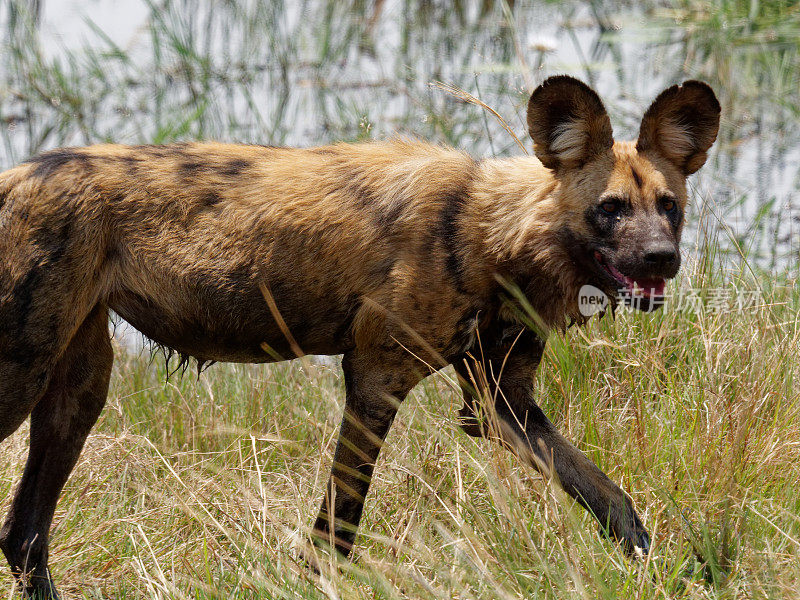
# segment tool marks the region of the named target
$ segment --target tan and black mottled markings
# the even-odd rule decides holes
[[[91,156],[82,151],[65,148],[44,153],[27,161],[35,166],[32,175],[38,178],[46,178],[54,174],[67,165],[77,165],[86,170],[91,168]]]
[[[304,354],[341,354],[347,395],[334,462],[312,534],[347,554],[352,549],[377,458],[401,402],[421,378],[451,363],[465,392],[460,422],[469,435],[490,435],[559,482],[628,551],[649,546],[648,535],[629,498],[555,428],[535,402],[534,376],[549,332],[583,320],[578,307],[579,289],[589,283],[613,297],[634,279],[655,285],[676,274],[687,176],[701,167],[717,132],[719,105],[708,85],[693,81],[664,91],[644,114],[637,142],[614,142],[608,114],[596,93],[574,78],[559,76],[546,80],[530,97],[527,118],[536,156],[475,160],[463,152],[414,140],[332,145],[309,149],[203,142],[132,146],[110,144],[52,150],[0,174],[0,439],[7,437],[30,415],[30,456],[0,535],[0,547],[27,594],[49,599],[58,597],[47,565],[49,532],[57,498],[105,401],[113,355],[108,333],[109,310],[122,317],[185,367],[192,356],[200,368],[215,361],[270,362]],[[519,324],[533,320],[535,332]]]

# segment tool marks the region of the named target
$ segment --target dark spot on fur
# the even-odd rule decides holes
[[[67,148],[63,148],[43,153],[26,161],[36,166],[33,172],[33,177],[43,178],[47,178],[65,166],[72,164],[77,164],[88,171],[91,169],[91,157],[84,153],[75,149]]]
[[[210,191],[203,196],[202,201],[203,206],[207,208],[212,208],[216,206],[222,202],[222,198],[218,192],[214,191]]]
[[[445,252],[445,269],[455,285],[458,292],[464,294],[468,293],[465,287],[465,269],[459,236],[459,223],[462,211],[464,207],[468,193],[468,184],[464,183],[451,190],[447,196],[440,214],[436,232]]]
[[[139,164],[142,160],[136,156],[129,155],[121,157],[121,160],[127,170],[128,174],[133,177],[138,176]]]
[[[220,169],[220,173],[224,176],[229,177],[235,177],[241,174],[246,169],[250,168],[252,165],[250,161],[242,159],[232,159],[226,163],[224,167]]]
[[[67,220],[62,223],[57,234],[53,236],[52,242],[48,245],[47,262],[51,264],[55,264],[60,261],[70,244],[72,226],[71,221]]]
[[[375,281],[384,282],[390,275],[396,263],[396,259],[390,256],[377,263],[370,271],[370,280]]]
[[[53,265],[59,263],[65,254],[70,242],[71,228],[71,222],[65,219],[57,230],[40,231],[38,236],[34,238],[33,243],[37,250],[37,257],[41,265]]]
[[[190,179],[196,177],[201,170],[205,167],[204,163],[197,160],[188,159],[180,163],[178,167],[181,176],[186,179]]]
[[[114,244],[109,244],[106,249],[104,257],[100,267],[99,267],[97,275],[99,276],[99,269],[101,269],[103,265],[116,262],[120,259],[120,253],[118,247]]]
[[[346,173],[342,180],[342,185],[358,210],[362,211],[369,216],[385,237],[395,233],[394,228],[396,222],[402,216],[407,204],[404,198],[397,199],[389,206],[380,201],[379,194],[369,186],[364,183],[362,173],[357,170]]]
[[[185,156],[185,153],[174,150],[167,147],[157,146],[144,146],[141,151],[150,158],[165,158],[175,156]]]
[[[376,223],[387,235],[402,215],[406,206],[404,199],[399,201],[395,201],[391,207],[387,210],[378,209],[376,219]]]
[[[642,181],[641,177],[633,166],[631,164],[631,170],[633,178],[638,188],[642,188]]]
[[[9,297],[13,300],[0,304],[0,330],[7,332],[14,338],[20,339],[24,337],[24,330],[32,308],[34,291],[40,287],[43,279],[42,269],[38,266],[32,266],[27,273],[11,290]]]
[[[0,210],[2,210],[2,209],[5,204],[7,196],[7,192],[4,191],[0,191]]]
[[[367,186],[360,182],[357,174],[351,174],[346,184],[346,189],[352,197],[356,206],[360,210],[368,210],[376,205],[376,200],[374,192]]]

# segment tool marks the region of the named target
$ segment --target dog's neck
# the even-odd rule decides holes
[[[480,161],[472,189],[468,223],[473,227],[471,251],[480,257],[493,276],[519,288],[547,326],[561,329],[569,320],[577,318],[577,294],[581,284],[578,273],[559,233],[560,225],[558,199],[560,185],[551,170],[545,169],[535,157],[518,157],[505,159],[487,159]]]

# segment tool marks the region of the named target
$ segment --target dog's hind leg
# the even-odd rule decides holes
[[[105,403],[113,357],[108,328],[108,313],[106,307],[97,305],[83,322],[50,372],[46,390],[34,407],[31,416],[29,456],[9,514],[0,532],[0,547],[29,597],[53,599],[58,597],[48,571],[48,534],[59,495],[78,458],[90,430],[96,421]]]

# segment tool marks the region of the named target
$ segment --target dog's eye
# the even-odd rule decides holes
[[[614,200],[605,200],[600,206],[603,211],[609,214],[613,214],[619,211],[620,206],[618,201]]]
[[[661,200],[662,208],[667,212],[673,211],[676,207],[676,202],[672,198],[668,197],[663,197]]]

